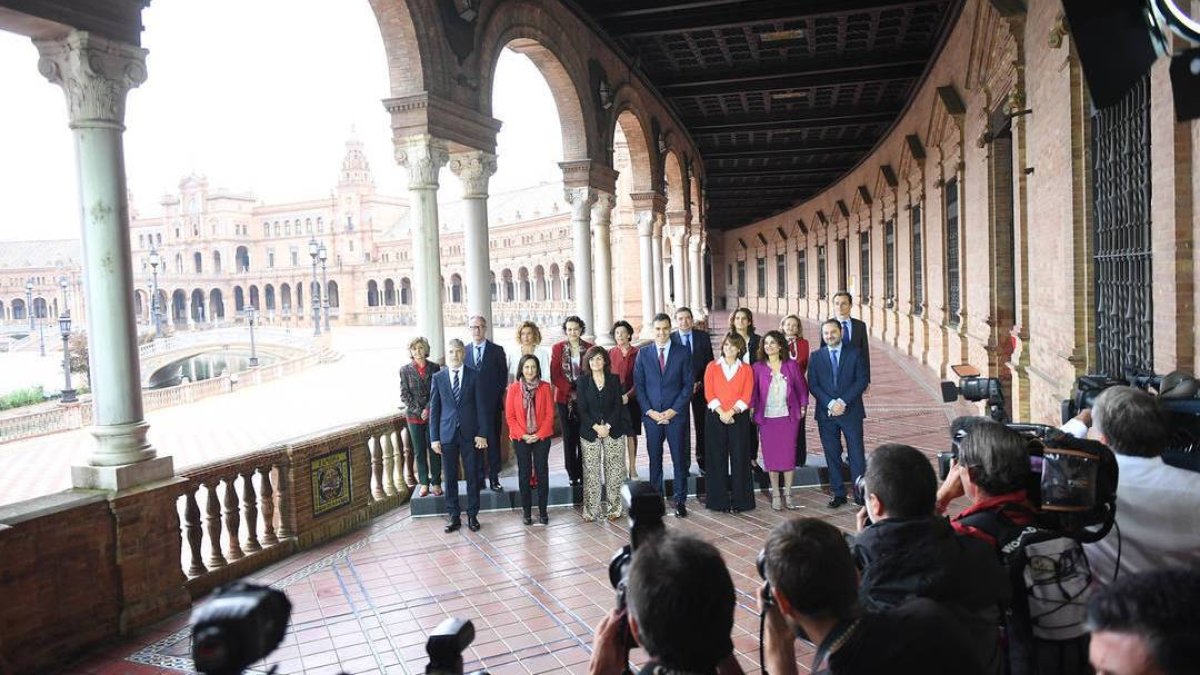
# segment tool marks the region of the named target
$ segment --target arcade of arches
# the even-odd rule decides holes
[[[119,490],[172,477],[172,463],[148,444],[140,402],[134,322],[147,314],[145,258],[152,244],[162,252],[162,304],[178,327],[236,316],[248,304],[274,314],[268,320],[300,322],[314,291],[306,244],[315,236],[329,247],[327,294],[340,322],[413,322],[440,352],[446,324],[476,313],[505,324],[530,315],[547,321],[574,312],[599,329],[622,317],[642,326],[672,302],[722,310],[744,305],[763,315],[827,316],[833,292],[849,288],[872,335],[942,375],[965,361],[1002,380],[1015,418],[1052,422],[1077,375],[1131,364],[1163,372],[1195,366],[1196,250],[1200,123],[1174,121],[1167,63],[1161,60],[1118,107],[1094,111],[1071,33],[1057,1],[905,3],[951,7],[945,38],[875,142],[833,179],[769,218],[707,226],[719,202],[698,137],[652,80],[572,2],[374,0],[392,80],[383,105],[392,122],[396,160],[409,170],[406,199],[380,196],[350,143],[336,200],[258,208],[245,196],[209,192],[204,180],[190,176],[154,219],[131,218],[123,187],[121,134],[125,94],[148,76],[139,42],[140,1],[113,2],[101,15],[75,12],[52,0],[33,0],[0,11],[0,26],[36,38],[43,74],[65,87],[80,169],[85,242],[78,265],[92,349],[97,449],[74,474],[77,486]],[[490,89],[497,56],[506,47],[526,54],[549,82],[563,128],[563,181],[509,212],[487,188],[498,161]],[[135,624],[179,607],[179,580],[129,573],[119,603]],[[147,513],[167,503],[170,512],[125,535],[167,538],[175,545],[145,548],[144,570],[174,569],[180,560],[173,494],[130,503]],[[5,285],[0,295],[9,322],[28,316],[20,290]],[[437,200],[444,167],[463,185],[463,200],[451,205]],[[48,263],[41,298],[58,298]],[[797,129],[837,124],[808,118]],[[721,142],[752,144],[734,132]],[[859,95],[883,91],[860,83]]]

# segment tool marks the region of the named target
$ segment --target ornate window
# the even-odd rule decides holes
[[[959,202],[957,177],[946,181],[944,188],[946,240],[946,301],[947,323],[951,326],[958,326],[960,321],[959,313],[961,308],[959,237]]]
[[[911,254],[912,266],[911,271],[912,315],[922,315],[924,306],[924,263],[922,210],[920,205],[914,205],[910,212],[911,236]]]

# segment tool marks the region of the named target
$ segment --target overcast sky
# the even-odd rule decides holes
[[[379,192],[401,194],[405,191],[404,173],[394,162],[388,116],[380,102],[389,92],[384,51],[375,18],[366,0],[161,0],[143,11],[149,80],[128,95],[125,140],[126,172],[136,208],[144,215],[157,213],[160,196],[176,190],[181,179],[193,172],[206,175],[211,186],[252,192],[265,203],[321,197],[334,188],[345,144],[353,128],[365,145]],[[0,240],[78,238],[80,228],[73,144],[62,90],[37,74],[37,51],[26,37],[0,32],[0,86],[7,103],[0,107]],[[494,192],[561,177],[556,163],[561,160],[561,140],[556,110],[547,85],[527,58],[505,51],[498,66],[493,115],[504,122],[498,143],[499,169],[490,186]],[[441,189],[458,195],[457,179],[443,169]]]

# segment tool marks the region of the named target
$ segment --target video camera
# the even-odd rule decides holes
[[[208,675],[237,675],[251,664],[265,657],[279,645],[285,633],[291,610],[291,603],[282,591],[245,582],[235,582],[218,588],[211,599],[193,611],[190,620],[192,627],[192,657],[198,672]]]
[[[950,367],[959,379],[959,384],[943,380],[941,387],[943,402],[952,403],[961,396],[964,400],[974,402],[986,401],[989,417],[997,422],[1006,423],[1010,421],[1004,406],[1005,401],[1000,380],[996,378],[984,378],[976,367],[969,364],[958,364]]]
[[[1154,394],[1158,399],[1168,417],[1171,428],[1171,436],[1162,456],[1163,461],[1170,465],[1194,471],[1200,470],[1200,383],[1191,375],[1178,371],[1163,376],[1126,366],[1121,379],[1099,374],[1084,375],[1076,380],[1071,398],[1062,401],[1062,416],[1064,422],[1073,418],[1082,410],[1093,408],[1097,395],[1112,386],[1129,386]]]
[[[429,659],[425,671],[426,675],[462,675],[464,671],[463,652],[475,639],[475,629],[472,621],[453,617],[443,620],[427,638],[426,649]],[[471,675],[487,675],[486,671],[478,670]]]

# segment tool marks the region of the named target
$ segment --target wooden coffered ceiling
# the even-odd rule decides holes
[[[901,2],[866,0],[573,0],[617,45],[663,95],[696,142],[703,157],[709,227],[727,229],[751,223],[804,201],[845,174],[875,146],[904,110],[962,7],[962,0],[916,0]]]

